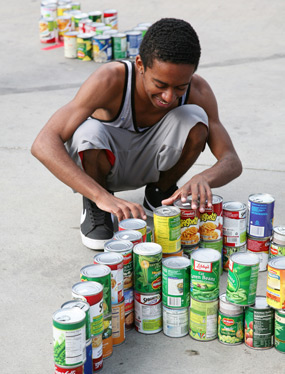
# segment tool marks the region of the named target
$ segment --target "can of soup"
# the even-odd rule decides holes
[[[221,239],[223,235],[223,197],[216,195],[212,195],[212,208],[205,206],[205,212],[200,214],[200,230],[201,240],[206,241],[211,241]]]
[[[131,58],[135,58],[139,53],[139,50],[142,39],[142,35],[141,31],[137,31],[131,30],[130,31],[126,31],[127,45],[127,57],[133,59]]]
[[[112,57],[112,50],[111,37],[107,35],[95,35],[92,40],[93,40],[93,58],[95,62],[104,63],[102,62],[110,61]]]
[[[78,33],[77,38],[77,58],[80,60],[84,61],[88,61],[92,60],[92,40],[93,34],[91,33]]]
[[[137,331],[146,334],[153,334],[162,331],[162,312],[161,293],[143,294],[135,291],[135,327]]]
[[[228,246],[238,247],[244,245],[246,242],[246,218],[247,208],[245,204],[240,202],[232,201],[228,201],[223,204],[223,240],[225,245]]]
[[[285,257],[279,257],[271,258],[268,263],[267,282],[267,290],[266,294],[267,300],[268,305],[276,309],[285,309]]]
[[[189,307],[176,309],[170,308],[163,306],[163,332],[166,336],[178,338],[176,337],[182,337],[188,334],[189,328]]]
[[[248,213],[247,232],[250,236],[257,237],[271,237],[272,233],[274,216],[274,208],[275,200],[270,194],[264,193],[257,193],[249,196],[248,201]]]
[[[191,297],[190,307],[189,324],[189,333],[192,338],[196,340],[203,341],[207,341],[217,339],[218,308],[218,300],[204,301],[200,301],[196,300]]]
[[[41,43],[55,43],[56,41],[56,22],[54,18],[50,17],[46,18],[42,17],[39,22],[39,26],[40,40]]]
[[[117,10],[113,9],[106,9],[108,10],[104,10],[103,15],[104,19],[104,23],[108,26],[109,26],[113,29],[118,29],[118,14]]]

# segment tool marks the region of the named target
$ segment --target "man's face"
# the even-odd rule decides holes
[[[177,64],[169,62],[165,62],[155,59],[151,68],[149,67],[145,70],[143,66],[139,66],[139,71],[142,72],[144,89],[151,102],[156,108],[167,109],[176,105],[180,97],[186,92],[195,69],[195,65],[183,64]]]

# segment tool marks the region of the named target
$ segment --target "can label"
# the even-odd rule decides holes
[[[164,306],[163,307],[163,332],[166,336],[173,337],[180,337],[184,336],[188,334],[189,326],[189,315],[188,308],[178,309],[171,309]]]
[[[278,311],[276,311],[275,314],[275,348],[279,351],[283,353],[285,353],[285,314]]]
[[[200,240],[199,225],[200,221],[199,216],[200,216],[199,211],[198,209],[192,210],[194,209],[181,209],[180,207],[181,211],[181,245],[184,246],[189,246],[197,244]]]
[[[98,35],[97,37],[93,39],[93,58],[95,62],[99,62],[102,63],[108,61],[110,61],[112,57],[112,48],[111,37],[105,38],[100,38]]]
[[[55,43],[56,41],[56,21],[52,18],[41,18],[41,20],[39,22],[40,42],[43,43]]]
[[[109,13],[104,13],[104,22],[106,26],[109,26],[113,29],[118,29],[118,16],[117,12],[107,12]]]
[[[271,242],[270,245],[269,254],[269,258],[271,258],[279,256],[285,256],[285,246],[280,245],[273,242]]]
[[[131,58],[134,58],[139,52],[139,48],[142,41],[142,36],[141,32],[137,32],[136,34],[134,31],[134,34],[127,34],[127,56]]]
[[[228,274],[227,283],[226,297],[229,302],[236,304],[245,306],[254,304],[256,295],[257,283],[259,267],[259,264],[253,265],[243,265],[233,262],[230,258],[229,263],[229,270]]]
[[[191,296],[199,301],[205,301],[214,300],[218,298],[219,294],[220,266],[220,261],[208,262],[202,262],[195,260],[191,259]]]
[[[189,333],[192,338],[197,340],[204,341],[212,340],[217,338],[218,309],[218,300],[213,301],[209,302],[202,302],[195,300],[191,298],[190,315],[190,319],[189,323],[190,329]]]
[[[246,245],[244,245],[240,247],[232,247],[224,246],[223,249],[223,270],[228,271],[229,269],[229,265],[230,257],[233,253],[240,252],[245,252],[246,250]]]
[[[55,364],[55,374],[84,374],[83,365],[81,365],[76,367],[72,367],[66,368],[60,367]]]
[[[125,313],[124,302],[121,303],[116,305],[112,305],[112,331],[113,345],[118,345],[124,342],[125,340]]]
[[[248,252],[251,253],[253,253],[257,255],[259,259],[259,270],[260,272],[268,270],[267,269],[268,262],[269,256],[269,252],[253,252],[249,250]]]
[[[92,60],[92,45],[91,38],[85,39],[78,37],[77,40],[77,58],[84,61],[88,61]]]
[[[224,245],[236,247],[241,246],[246,243],[246,209],[241,210],[237,211],[231,211],[224,209],[223,212],[223,235]]]
[[[222,274],[223,270],[223,240],[221,237],[219,240],[210,242],[204,241],[200,241],[199,246],[201,248],[210,248],[216,250],[221,254],[220,267],[220,274]]]
[[[267,281],[267,290],[266,294],[267,300],[268,305],[276,309],[285,309],[285,270],[279,269],[274,268],[269,265],[268,264]]]
[[[127,45],[126,36],[121,37],[119,36],[114,36],[112,37],[113,45],[113,58],[116,59],[123,59],[127,57]]]
[[[57,17],[58,35],[59,41],[63,41],[64,39],[64,35],[66,32],[70,32],[72,29],[72,25],[71,18],[63,16],[62,16],[58,18]]]
[[[150,334],[158,332],[162,330],[162,312],[161,295],[160,293],[156,294],[142,294],[135,292],[135,327],[137,331],[143,333]]]
[[[162,301],[164,305],[169,307],[176,308],[182,308],[189,307],[190,301],[190,266],[185,268],[177,269],[173,269],[162,265]]]
[[[86,341],[86,360],[84,364],[84,374],[93,374],[92,354],[92,339],[88,340],[90,341]]]
[[[153,215],[154,223],[154,234],[155,242],[161,245],[163,253],[171,253],[180,251],[181,247],[181,233],[180,218],[180,214],[171,217],[161,216],[155,214]]]
[[[263,309],[255,309],[247,307],[245,310],[245,344],[252,348],[270,348],[273,346],[274,330],[274,312],[271,308]]]
[[[247,231],[249,235],[256,237],[270,237],[272,234],[273,225],[274,205],[274,201],[268,204],[255,202],[248,200],[248,218]]]
[[[150,256],[148,255],[141,255],[134,253],[134,287],[136,291],[143,293],[151,293],[161,291],[162,283],[162,253],[155,254]]]
[[[223,212],[222,199],[221,202],[212,205],[212,208],[205,207],[205,212],[200,214],[200,231],[201,239],[205,241],[211,241],[221,239],[223,236]]]
[[[92,338],[92,363],[93,373],[99,371],[103,366],[103,349],[102,338],[102,334],[98,336]]]
[[[226,315],[219,310],[218,325],[218,340],[222,343],[230,345],[235,345],[243,343],[244,337],[243,329],[244,327],[244,313],[238,315],[232,316]]]

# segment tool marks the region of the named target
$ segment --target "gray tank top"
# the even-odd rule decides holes
[[[149,127],[139,128],[136,124],[135,120],[134,105],[134,98],[135,76],[135,70],[134,63],[129,61],[119,61],[125,65],[125,82],[123,96],[121,105],[117,115],[115,118],[109,121],[104,121],[100,120],[103,124],[115,127],[126,129],[130,131],[141,132],[146,131]],[[185,94],[180,98],[179,102],[179,106],[185,104],[189,95],[190,84]],[[96,119],[98,118],[92,117]]]

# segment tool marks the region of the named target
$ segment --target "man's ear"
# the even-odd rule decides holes
[[[144,66],[141,58],[139,54],[138,56],[137,54],[135,62],[136,64],[136,66],[140,74],[143,74],[144,72]]]

